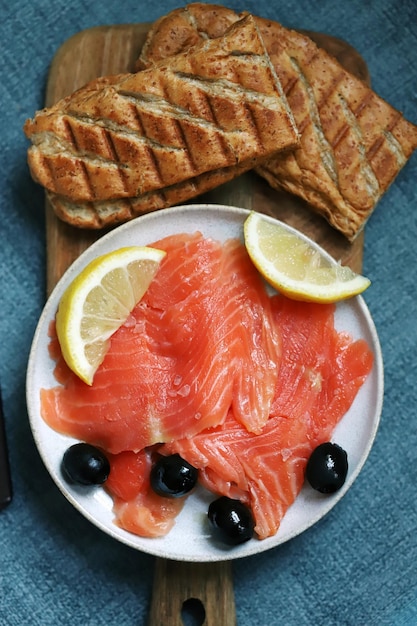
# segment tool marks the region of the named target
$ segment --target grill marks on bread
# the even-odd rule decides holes
[[[301,143],[291,154],[275,155],[256,170],[275,188],[286,190],[306,200],[313,209],[324,216],[330,224],[352,240],[359,234],[380,199],[417,146],[417,128],[361,81],[347,72],[338,62],[303,35],[259,18],[258,24],[280,79],[301,136]]]
[[[195,177],[174,185],[143,194],[135,197],[91,202],[75,202],[55,193],[48,192],[48,197],[51,204],[56,213],[61,219],[81,228],[101,228],[129,220],[143,213],[175,205],[212,189],[231,180],[259,164],[259,159],[251,159],[237,165],[215,170],[201,174]]]
[[[333,58],[303,34],[285,28],[276,22],[254,17],[295,119],[301,138],[300,144],[294,151],[277,154],[261,164],[256,170],[275,188],[286,190],[306,200],[313,210],[321,214],[351,241],[358,235],[380,199],[417,146],[417,128],[361,81],[347,71]],[[148,67],[163,58],[186,50],[190,42],[219,36],[226,26],[244,15],[222,6],[193,3],[163,16],[153,24],[137,61],[137,68]]]
[[[126,219],[152,207],[169,206],[170,198],[183,200],[205,188],[209,189],[253,166],[280,149],[292,148],[298,143],[298,132],[284,95],[252,17],[248,16],[232,27],[221,39],[205,41],[192,50],[142,72],[97,79],[48,109],[38,112],[34,119],[26,122],[24,130],[33,143],[27,154],[32,177],[47,189],[62,218],[70,211],[69,222],[87,226],[97,227]],[[101,213],[97,219],[86,218],[96,209]],[[83,216],[75,221],[77,211]],[[112,206],[113,201],[120,203],[120,207]]]
[[[363,227],[379,200],[411,155],[417,144],[417,128],[404,119],[402,115],[360,81],[352,77],[335,62],[325,53],[311,44],[313,56],[304,60],[289,58],[296,75],[287,82],[283,81],[283,87],[301,135],[300,146],[291,153],[274,157],[261,165],[258,171],[275,188],[282,188],[303,198],[349,239],[354,239]]]

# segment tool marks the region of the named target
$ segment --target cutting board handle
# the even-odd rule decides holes
[[[236,626],[236,616],[234,598],[232,570],[231,562],[201,563],[179,562],[157,558],[155,564],[153,591],[148,626]]]

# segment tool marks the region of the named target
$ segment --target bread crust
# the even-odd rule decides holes
[[[292,115],[253,18],[247,15],[227,31],[222,37],[203,41],[188,51],[164,61],[143,72],[99,78],[51,107],[37,113],[33,120],[27,120],[24,129],[32,144],[28,151],[28,161],[32,177],[46,188],[61,218],[74,224],[78,222],[85,227],[101,227],[117,221],[123,221],[142,211],[141,205],[149,207],[160,203],[148,198],[165,198],[169,207],[179,195],[171,190],[181,188],[181,202],[201,187],[211,188],[223,180],[225,171],[230,179],[282,149],[294,148],[300,139]],[[98,219],[93,218],[91,211],[81,210],[83,203],[88,203],[90,208],[107,206]],[[66,215],[64,206],[72,206],[72,211]],[[76,218],[77,205],[83,218]],[[128,212],[122,205],[135,207]]]
[[[99,229],[112,226],[128,221],[145,213],[184,203],[191,199],[226,183],[253,168],[258,164],[255,158],[236,166],[210,171],[172,186],[146,193],[142,195],[130,198],[123,198],[93,202],[74,202],[65,197],[48,191],[48,199],[53,209],[60,219],[76,227],[88,229]]]
[[[304,199],[312,209],[323,216],[352,242],[363,228],[379,201],[417,146],[417,127],[408,121],[364,83],[344,69],[336,60],[304,34],[285,28],[277,22],[255,16],[259,30],[288,100],[301,136],[300,144],[294,151],[276,155],[261,164],[256,170],[273,188],[283,189]],[[192,3],[160,18],[151,28],[137,63],[139,67],[148,67],[166,55],[184,52],[190,40],[209,38],[214,31],[218,37],[225,25],[244,16],[222,6]],[[217,29],[212,25],[217,18]]]

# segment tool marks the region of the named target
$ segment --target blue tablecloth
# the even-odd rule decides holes
[[[45,298],[45,244],[42,190],[31,181],[26,164],[26,140],[21,129],[26,118],[43,106],[48,68],[56,49],[76,31],[101,24],[151,21],[179,5],[172,0],[150,1],[97,2],[53,0],[1,1],[1,75],[0,86],[2,118],[0,161],[1,182],[0,257],[1,306],[0,321],[0,369],[14,486],[14,502],[0,514],[0,625],[145,625],[150,599],[154,559],[115,542],[86,521],[61,495],[41,462],[29,428],[24,394],[26,366],[31,341]],[[281,624],[288,626],[319,625],[411,626],[417,624],[417,384],[416,345],[417,156],[413,157],[380,203],[366,229],[364,271],[374,282],[365,297],[378,329],[385,361],[386,393],[380,429],[366,466],[350,491],[326,518],[301,536],[272,551],[237,562],[233,568],[238,626]],[[230,7],[274,18],[286,25],[334,34],[355,46],[368,62],[374,89],[417,124],[417,0],[320,0],[283,0],[277,4],[266,0],[230,1]]]

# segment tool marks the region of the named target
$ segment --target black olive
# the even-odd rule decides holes
[[[208,511],[208,517],[211,523],[220,539],[226,543],[235,545],[246,542],[253,537],[254,529],[255,525],[251,510],[244,504],[238,500],[223,496],[210,503]]]
[[[315,448],[308,461],[306,468],[306,477],[311,486],[316,490],[322,493],[327,494],[333,493],[340,489],[345,482],[348,470],[348,460],[346,451],[338,445],[330,442],[326,442]]]
[[[64,454],[62,462],[62,468],[64,476],[71,482],[78,483],[84,485],[103,484],[107,479],[110,472],[110,465],[108,460],[104,453],[93,445],[85,443],[77,443],[68,448]]]
[[[166,457],[162,457],[153,465],[150,475],[150,482],[152,488],[158,495],[172,497],[179,497],[183,496],[192,490],[197,483],[198,475],[198,470],[186,461],[178,454],[174,454]]]

